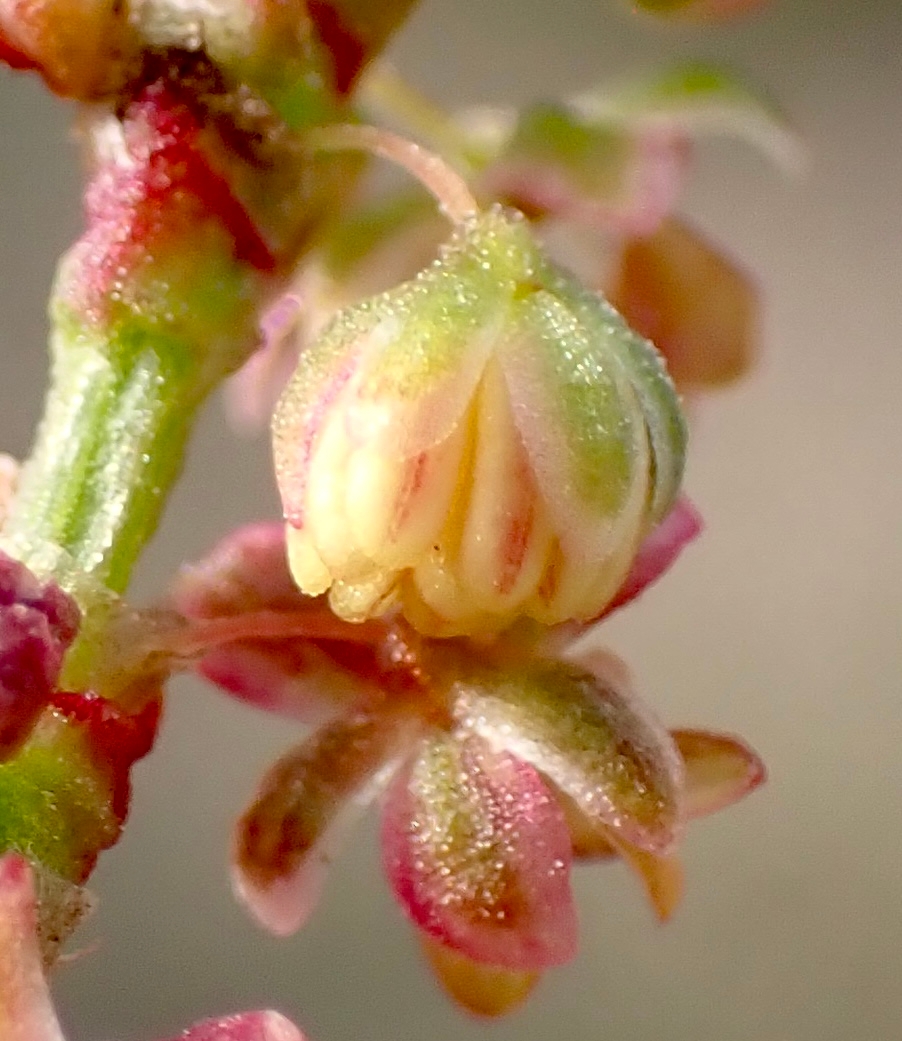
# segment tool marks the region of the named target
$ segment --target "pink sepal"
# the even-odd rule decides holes
[[[223,538],[202,561],[183,567],[170,593],[172,605],[195,624],[185,632],[186,645],[193,643],[198,672],[235,697],[259,708],[319,726],[364,698],[371,661],[355,643],[366,627],[353,627],[337,620],[323,603],[301,594],[291,576],[286,562],[285,527],[282,522],[257,522],[240,527]]]
[[[739,737],[700,730],[677,729],[670,732],[684,765],[683,808],[688,821],[715,813],[732,805],[754,791],[766,781],[766,767],[755,751]],[[573,799],[561,793],[557,793],[568,823],[575,856],[578,860],[606,859],[624,853],[625,843],[618,844],[616,834],[583,812]],[[607,655],[603,652],[594,652],[592,662],[603,662]]]
[[[487,188],[492,194],[531,214],[545,217],[552,216],[581,227],[589,227],[597,231],[627,235],[650,234],[672,210],[682,184],[691,153],[689,143],[684,135],[665,126],[607,129],[619,146],[611,150],[603,171],[582,168],[578,161],[572,168],[567,157],[530,155],[524,160],[515,155],[503,157],[489,169],[485,176]]]
[[[293,646],[260,646],[247,642],[237,642],[208,652],[198,665],[198,670],[206,679],[237,699],[259,709],[315,726],[329,722],[349,706],[364,699],[360,685],[338,671],[332,662],[312,644],[299,641]]]
[[[569,879],[571,858],[569,838],[561,809],[534,768],[506,753],[491,751],[486,743],[474,736],[462,741],[451,735],[436,733],[424,741],[418,754],[391,786],[384,813],[382,835],[384,869],[395,895],[413,922],[435,941],[475,961],[514,970],[535,970],[569,961],[576,954],[577,926]]]
[[[635,599],[673,565],[685,547],[699,536],[704,527],[700,513],[686,497],[680,497],[671,511],[643,541],[626,580],[600,617],[604,617]]]
[[[287,567],[284,523],[278,521],[262,521],[241,526],[223,537],[201,561],[182,567],[171,592],[172,604],[189,618],[211,618],[264,608],[271,609],[290,609],[310,600],[298,592]]]
[[[666,359],[668,370],[680,390],[694,390],[725,385],[746,373],[757,352],[760,300],[753,277],[714,243],[682,220],[671,218],[664,221],[652,235],[626,238],[622,243],[609,288],[610,301],[636,331],[652,341]]]
[[[536,768],[555,790],[572,800],[594,828],[617,830],[620,840],[655,854],[665,854],[676,848],[683,830],[683,765],[670,734],[635,693],[626,668],[612,656],[589,646],[570,648],[564,661],[534,659],[522,666],[462,674],[452,687],[452,714],[462,730],[479,735],[495,749],[505,749]]]

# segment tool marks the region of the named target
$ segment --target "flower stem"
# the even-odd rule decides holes
[[[304,134],[305,143],[314,150],[361,150],[392,161],[412,174],[434,195],[448,219],[454,223],[461,223],[477,212],[479,208],[466,182],[442,157],[403,137],[374,126],[349,124],[338,124],[311,130]]]
[[[173,656],[188,657],[204,653],[215,647],[238,641],[253,640],[328,640],[367,645],[377,645],[387,638],[387,628],[382,622],[374,621],[355,624],[342,621],[329,611],[287,611],[261,610],[238,615],[193,621],[185,629],[167,635],[163,641],[166,651]]]
[[[450,114],[417,90],[388,63],[381,60],[369,69],[361,82],[360,95],[364,106],[396,125],[400,125],[439,152],[454,166],[469,174],[474,166],[473,147],[466,134]]]

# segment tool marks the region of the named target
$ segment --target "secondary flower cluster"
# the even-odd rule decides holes
[[[471,1011],[497,1015],[524,1000],[545,970],[575,956],[578,927],[569,878],[574,860],[621,857],[637,872],[659,917],[668,918],[683,891],[677,851],[687,820],[735,801],[762,781],[763,767],[744,743],[722,735],[665,729],[636,697],[627,670],[615,657],[575,642],[603,615],[632,599],[667,567],[701,524],[679,492],[687,433],[676,393],[658,352],[605,302],[546,257],[522,216],[497,208],[465,215],[438,259],[415,279],[340,314],[304,352],[273,419],[276,468],[287,524],[263,524],[234,533],[203,563],[184,572],[173,591],[172,610],[141,614],[116,606],[106,621],[106,661],[85,674],[86,693],[56,691],[63,651],[77,628],[58,624],[67,598],[18,571],[18,598],[44,621],[43,668],[34,708],[13,696],[6,714],[16,747],[27,744],[11,768],[34,772],[34,749],[82,742],[80,768],[70,749],[49,789],[55,798],[87,781],[100,794],[86,810],[83,831],[98,848],[114,840],[126,809],[128,768],[153,739],[160,684],[168,673],[195,663],[214,681],[249,702],[305,720],[314,731],[272,767],[238,825],[234,845],[235,891],[264,925],[280,935],[299,929],[317,903],[325,865],[352,818],[377,796],[382,800],[383,870],[445,989]],[[71,849],[54,870],[77,886],[90,867]]]
[[[578,934],[569,877],[573,860],[619,855],[638,871],[658,916],[667,918],[679,900],[683,880],[676,853],[687,819],[730,803],[760,783],[764,771],[757,757],[737,739],[696,731],[666,731],[636,698],[626,669],[616,658],[573,641],[601,616],[631,599],[663,571],[700,527],[692,508],[678,498],[687,433],[677,397],[659,354],[604,301],[548,259],[519,215],[496,208],[461,216],[453,238],[415,279],[344,311],[303,349],[273,421],[276,469],[287,525],[258,525],[233,535],[176,586],[174,605],[194,624],[202,672],[241,698],[313,723],[314,733],[274,764],[238,825],[234,847],[235,890],[261,922],[279,935],[299,929],[314,908],[332,852],[354,816],[377,795],[382,799],[383,870],[445,988],[469,1010],[496,1015],[524,1000],[544,970],[573,958]]]

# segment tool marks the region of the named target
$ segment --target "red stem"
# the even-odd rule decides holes
[[[262,610],[233,616],[191,621],[187,629],[166,637],[166,650],[172,654],[189,657],[227,643],[251,639],[276,640],[292,639],[329,640],[376,646],[387,638],[387,629],[383,623],[373,620],[357,624],[345,622],[328,612]]]

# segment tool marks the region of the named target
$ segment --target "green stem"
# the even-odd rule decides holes
[[[185,444],[197,407],[209,388],[209,376],[190,364],[172,364],[173,352],[142,338],[143,343],[127,351],[112,352],[107,345],[76,336],[74,342],[61,330],[56,331],[52,382],[34,452],[24,470],[20,489],[3,532],[14,543],[27,564],[51,543],[68,554],[73,570],[118,593],[124,590],[139,552],[155,529],[168,492],[181,468]]]
[[[305,144],[312,149],[325,151],[360,150],[388,159],[405,169],[415,177],[435,196],[448,220],[459,225],[478,212],[479,207],[464,179],[439,155],[423,148],[414,142],[378,127],[358,124],[333,124],[307,131],[304,136]]]

